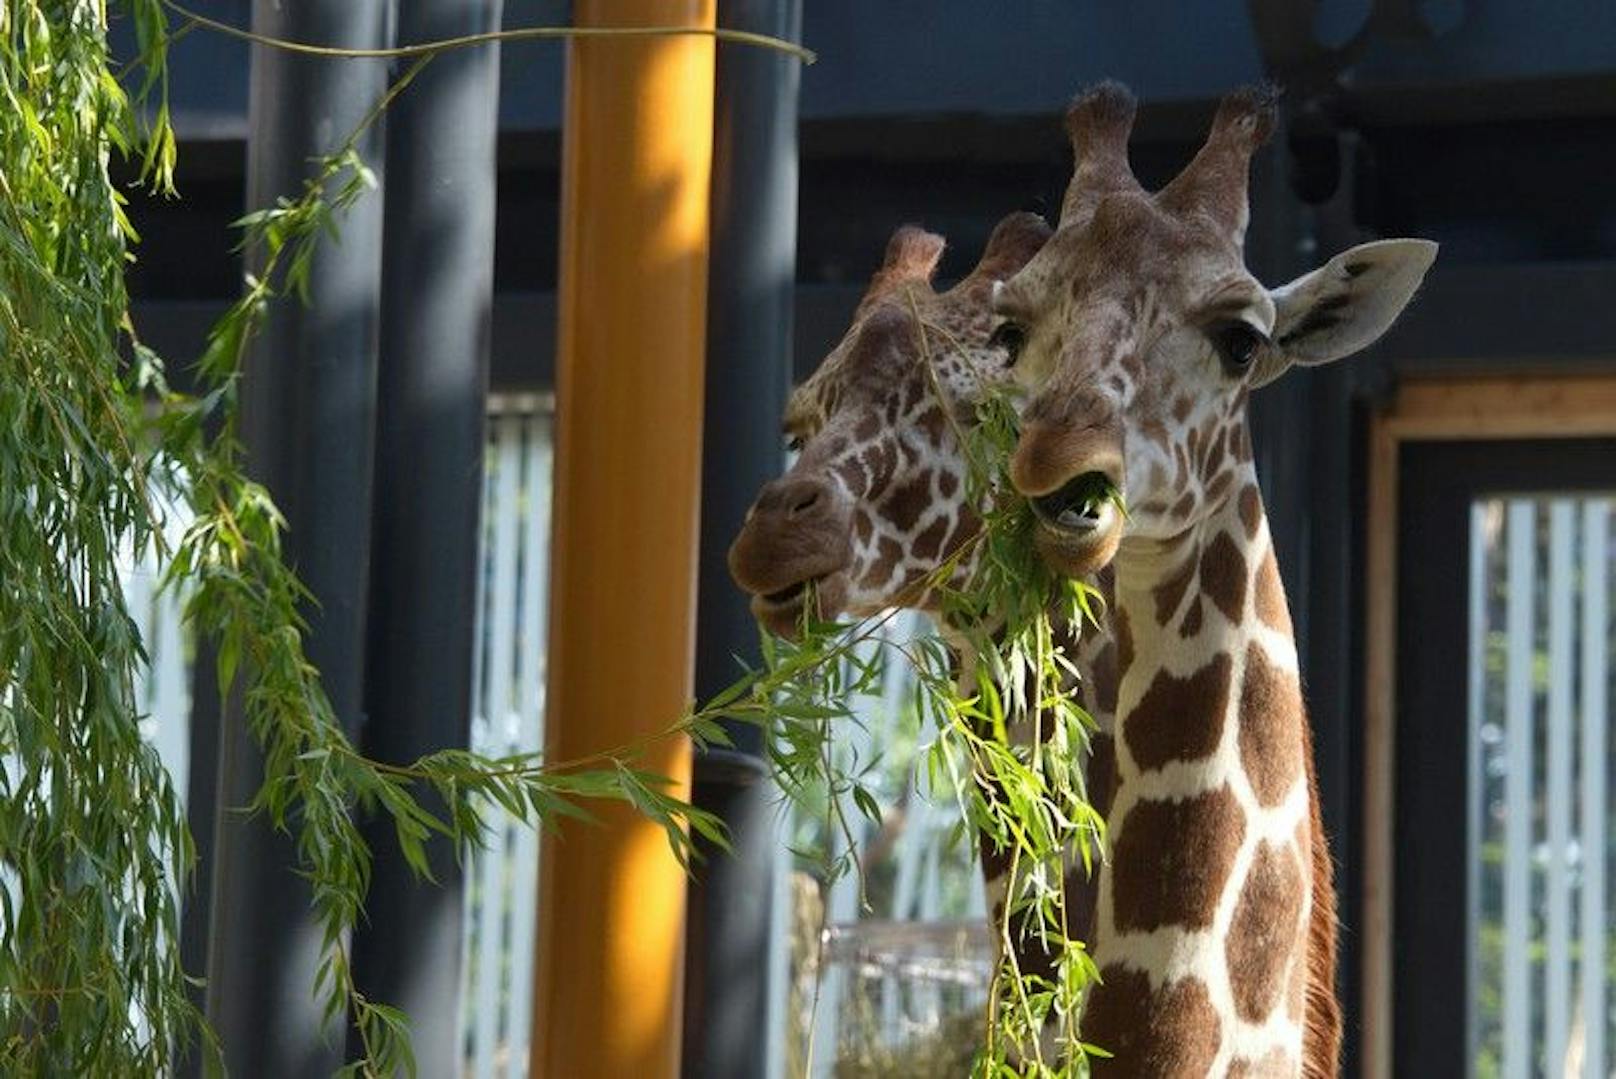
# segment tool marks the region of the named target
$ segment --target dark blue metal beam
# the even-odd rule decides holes
[[[790,383],[797,215],[797,61],[766,50],[721,45],[718,53],[713,183],[696,685],[698,700],[724,688],[739,674],[737,657],[756,662],[758,635],[746,600],[727,572],[726,551],[759,487],[777,475],[784,458],[779,423]],[[775,852],[772,789],[762,762],[762,734],[754,727],[736,726],[730,731],[737,749],[700,752],[694,763],[694,801],[724,818],[734,844],[734,856],[709,849],[692,882],[687,930],[687,967],[683,1074],[694,1079],[748,1079],[767,1073],[768,978]],[[719,26],[799,39],[801,0],[721,0]]]
[[[402,764],[439,749],[469,744],[478,543],[483,473],[492,304],[499,48],[492,44],[438,55],[391,108],[387,119],[385,220],[382,305],[364,748],[375,759]],[[436,884],[416,880],[398,849],[390,821],[378,818],[364,826],[376,862],[366,918],[353,942],[356,979],[366,996],[403,1008],[410,1017],[419,1074],[453,1076],[460,1066],[456,1003],[462,987],[461,941],[464,880],[458,861],[441,841],[428,854]],[[499,28],[502,0],[400,0],[397,40],[408,43],[469,35]]]
[[[275,305],[247,360],[242,389],[241,431],[250,472],[271,491],[288,522],[284,553],[319,602],[305,610],[307,655],[320,670],[338,720],[353,734],[360,727],[378,314],[381,273],[382,198],[373,193],[338,221],[342,241],[321,244],[311,271],[308,307],[289,299]],[[260,819],[241,814],[261,784],[262,760],[237,698],[225,706],[220,739],[206,1014],[221,1040],[229,1073],[238,1077],[330,1074],[343,1060],[343,1032],[325,1028],[314,989],[321,939],[306,884],[294,871],[294,844]],[[381,61],[335,61],[254,45],[249,109],[248,206],[259,207],[300,192],[313,158],[335,149],[385,89],[388,69]],[[257,0],[253,12],[254,31],[271,37],[351,47],[385,46],[389,0]],[[377,127],[357,147],[366,161],[380,163],[381,133]]]

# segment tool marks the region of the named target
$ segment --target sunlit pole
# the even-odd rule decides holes
[[[707,36],[581,40],[570,45],[564,134],[557,377],[558,408],[547,739],[548,759],[565,760],[636,741],[671,724],[691,698],[703,388],[714,44]],[[543,840],[531,1074],[559,1079],[670,1079],[678,1073],[686,880],[659,829],[623,806],[601,807],[601,827],[572,824]],[[714,0],[578,0],[573,19],[580,26],[714,26]],[[689,745],[680,739],[654,742],[642,759],[645,768],[676,778],[676,794],[688,795]]]

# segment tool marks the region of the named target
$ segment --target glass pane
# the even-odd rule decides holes
[[[1470,975],[1467,995],[1472,1074],[1483,1077],[1573,1076],[1604,1077],[1611,1074],[1611,869],[1611,717],[1616,567],[1611,496],[1592,497],[1492,498],[1473,503],[1471,527],[1469,641],[1469,869]]]
[[[547,400],[518,396],[491,402],[485,464],[473,690],[472,748],[491,757],[532,752],[542,748],[549,571],[552,417]],[[529,1057],[532,961],[539,852],[537,831],[503,814],[494,814],[485,845],[468,859],[463,917],[463,984],[460,1019],[464,1074],[472,1079],[526,1076]]]
[[[866,1079],[903,1075],[964,1075],[978,1047],[993,954],[974,843],[955,840],[960,814],[949,793],[930,791],[920,773],[929,733],[914,708],[912,672],[888,650],[879,694],[855,699],[860,722],[838,742],[842,768],[857,774],[882,809],[879,826],[866,819],[848,799],[842,813],[857,835],[864,890],[857,875],[848,872],[827,883],[810,859],[795,859],[788,869],[791,890],[790,967],[786,1036],[782,1051],[784,1075],[823,1079]],[[798,815],[793,822],[793,847],[801,852],[836,848],[840,843],[826,821]],[[929,630],[920,616],[906,611],[887,622],[881,636],[901,643]],[[883,647],[872,641],[871,655]]]

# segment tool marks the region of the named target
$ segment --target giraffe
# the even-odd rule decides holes
[[[796,634],[812,580],[819,618],[864,617],[898,605],[942,613],[922,584],[981,526],[966,490],[967,461],[944,408],[964,427],[975,423],[974,404],[988,385],[1007,383],[1003,346],[989,343],[991,288],[1025,264],[1050,234],[1047,224],[1033,214],[1012,214],[998,223],[976,268],[953,288],[938,295],[929,284],[944,247],[944,238],[910,226],[897,230],[845,336],[789,400],[784,426],[798,457],[791,470],[762,489],[730,553],[731,574],[752,597],[753,614],[771,631],[788,637]],[[1115,702],[1116,649],[1108,634],[1091,627],[1064,644],[1081,676],[1073,691],[1101,729],[1092,736],[1086,774],[1090,795],[1102,809],[1111,774],[1110,718]],[[1077,939],[1092,942],[1095,880],[1074,857],[1067,866],[1066,886]],[[998,922],[1007,886],[1008,856],[985,841],[979,844],[989,906]],[[1038,940],[1013,929],[1019,969],[1049,977],[1055,959]],[[926,370],[910,297],[925,322],[941,330],[928,336],[941,402]],[[956,576],[968,580],[976,558],[966,551]],[[1097,583],[1108,596],[1109,573]]]
[[[1267,290],[1244,268],[1249,160],[1273,127],[1272,91],[1239,90],[1223,100],[1204,145],[1180,175],[1154,195],[1141,189],[1126,160],[1135,102],[1122,86],[1106,82],[1078,97],[1067,116],[1077,161],[1054,237],[995,294],[996,330],[1028,395],[1010,477],[1039,516],[1036,544],[1050,566],[1076,576],[1114,565],[1119,670],[1116,786],[1108,825],[1112,860],[1100,883],[1096,960],[1104,978],[1086,1005],[1083,1035],[1115,1055],[1093,1069],[1102,1076],[1335,1075],[1342,1019],[1334,991],[1336,925],[1331,862],[1320,817],[1292,628],[1258,484],[1245,414],[1248,395],[1295,365],[1325,364],[1378,339],[1406,305],[1435,257],[1434,243],[1386,240],[1355,247],[1287,285]],[[1125,495],[1126,513],[1095,495],[1109,486]]]

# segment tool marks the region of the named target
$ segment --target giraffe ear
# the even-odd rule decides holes
[[[1271,381],[1292,365],[1314,366],[1338,360],[1370,345],[1386,331],[1403,311],[1435,259],[1438,244],[1419,239],[1394,239],[1362,244],[1336,256],[1323,266],[1269,293],[1276,309],[1272,348],[1267,349],[1250,381],[1256,387]]]

